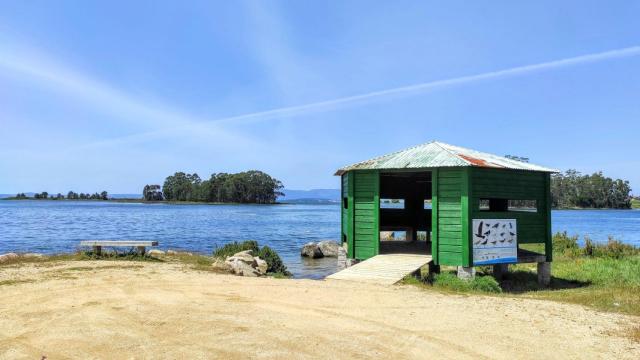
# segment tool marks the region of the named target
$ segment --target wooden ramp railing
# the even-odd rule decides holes
[[[381,284],[394,284],[400,281],[406,276],[414,273],[432,261],[432,257],[428,255],[402,254],[386,254],[375,256],[329,276],[325,279],[340,280],[345,280],[365,282]]]

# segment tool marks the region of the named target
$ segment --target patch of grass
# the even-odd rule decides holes
[[[504,280],[520,283],[521,289],[515,289],[521,291],[523,296],[560,301],[584,305],[605,311],[618,312],[636,315],[640,315],[640,265],[640,255],[619,258],[605,257],[592,257],[584,256],[576,258],[558,255],[552,264],[552,277],[549,289],[540,289],[535,282],[536,277],[534,266],[516,265]],[[521,286],[528,282],[513,280],[514,275],[529,279],[527,286]]]
[[[636,198],[635,198],[631,200],[631,207],[634,209],[640,209],[640,199]]]
[[[65,271],[87,271],[98,270],[119,269],[138,269],[144,267],[141,265],[106,265],[108,266],[89,267],[87,266],[73,267],[62,269]]]
[[[585,247],[578,246],[577,237],[570,237],[563,233],[554,235],[555,254],[551,267],[551,282],[549,288],[539,287],[537,280],[536,264],[523,264],[511,265],[507,274],[498,282],[492,275],[492,267],[477,267],[477,277],[472,281],[459,280],[450,268],[440,274],[425,276],[421,279],[409,278],[405,279],[406,284],[418,285],[428,288],[459,293],[481,293],[497,295],[501,292],[510,296],[558,301],[583,305],[603,311],[640,315],[640,249],[613,240],[605,244],[590,244],[585,241]]]
[[[435,288],[439,288],[456,292],[471,292],[494,293],[501,293],[502,290],[497,281],[492,276],[480,275],[471,280],[465,280],[459,279],[455,273],[450,271],[434,274],[432,283]]]
[[[629,337],[634,341],[640,343],[640,326],[635,326],[637,327],[632,328],[630,332]]]
[[[30,279],[23,279],[21,280],[6,280],[0,281],[0,286],[5,286],[15,285],[23,283],[27,283],[34,282],[34,280]]]
[[[49,255],[45,255],[38,257],[26,257],[22,255],[18,257],[4,262],[0,264],[0,267],[5,266],[19,266],[23,264],[44,264],[59,261],[67,261],[82,260],[89,259],[82,253],[76,253],[67,254]]]
[[[190,265],[193,270],[204,271],[213,271],[212,266],[213,258],[198,254],[183,254],[179,253],[171,257],[172,260],[188,265]]]
[[[141,255],[134,249],[129,249],[131,250],[120,252],[115,249],[111,251],[103,251],[99,256],[91,251],[80,252],[79,257],[83,260],[104,260],[127,261],[137,261],[160,262],[164,260],[153,257],[146,255]]]
[[[288,279],[292,276],[288,273],[286,274],[279,272],[273,272],[275,273],[270,273],[269,275],[274,278],[279,279]]]
[[[140,255],[134,250],[123,252],[114,251],[108,252],[105,251],[99,256],[90,251],[79,251],[74,253],[70,253],[50,255],[45,255],[37,257],[33,256],[25,256],[21,255],[16,258],[4,262],[0,264],[0,267],[5,266],[20,266],[30,264],[36,264],[44,266],[50,266],[57,262],[80,261],[96,260],[105,261],[138,261],[159,262],[163,262],[163,260],[145,255]]]
[[[94,269],[93,267],[72,267],[64,269],[66,271],[90,271]]]

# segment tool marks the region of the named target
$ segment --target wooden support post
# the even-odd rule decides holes
[[[138,253],[140,256],[144,256],[145,254],[145,247],[143,246],[138,246],[137,249]]]
[[[537,270],[538,282],[539,286],[546,287],[550,286],[551,274],[551,263],[549,262],[541,262],[537,263]]]
[[[93,246],[93,252],[95,256],[100,256],[101,254],[101,250],[102,246]]]
[[[432,260],[432,262],[430,262],[428,266],[429,268],[429,274],[439,274],[441,270],[440,267],[440,265],[435,265]]]
[[[422,274],[421,269],[417,269],[416,271],[411,274],[411,276],[418,280],[422,281]]]
[[[508,272],[508,264],[496,264],[494,265],[493,266],[493,275],[496,280],[500,280],[504,278],[504,277]]]
[[[416,240],[416,233],[415,228],[407,228],[406,232],[405,230],[406,235],[405,237],[405,241],[410,242],[412,242]]]
[[[464,280],[471,280],[475,278],[476,271],[475,267],[470,267],[458,266],[457,269],[457,277]]]

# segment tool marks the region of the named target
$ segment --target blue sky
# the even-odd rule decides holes
[[[575,168],[586,173],[602,169],[607,175],[630,180],[635,193],[640,193],[640,26],[640,3],[615,1],[456,2],[405,1],[395,2],[345,1],[322,2],[270,1],[136,2],[4,1],[0,11],[0,193],[44,190],[52,192],[108,190],[113,193],[139,192],[146,183],[159,183],[175,171],[197,172],[203,179],[211,173],[261,169],[282,180],[289,189],[339,188],[338,178],[332,176],[337,167],[435,139],[497,154],[530,156],[532,162],[561,169]]]

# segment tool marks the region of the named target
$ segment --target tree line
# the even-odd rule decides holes
[[[166,178],[160,192],[160,185],[146,185],[143,190],[143,196],[145,200],[150,201],[164,200],[173,201],[213,202],[228,203],[246,203],[269,204],[275,203],[278,196],[285,195],[280,191],[284,188],[280,181],[261,171],[252,170],[238,173],[213,173],[208,180],[202,180],[197,173],[189,174],[182,172],[178,172]]]
[[[60,193],[55,194],[49,194],[47,191],[39,193],[34,194],[33,199],[39,199],[60,200],[64,199],[75,200],[109,200],[108,191],[103,191],[100,193],[97,192],[93,194],[86,193],[82,193],[78,194],[70,190],[66,196]],[[15,199],[30,199],[25,193],[18,193],[15,197]]]
[[[619,179],[614,179],[604,176],[602,172],[597,172],[591,175],[584,175],[575,170],[567,170],[566,172],[552,175],[551,184],[552,206],[555,208],[570,208],[574,207],[587,208],[603,208],[626,209],[631,208],[631,188],[628,181]]]

